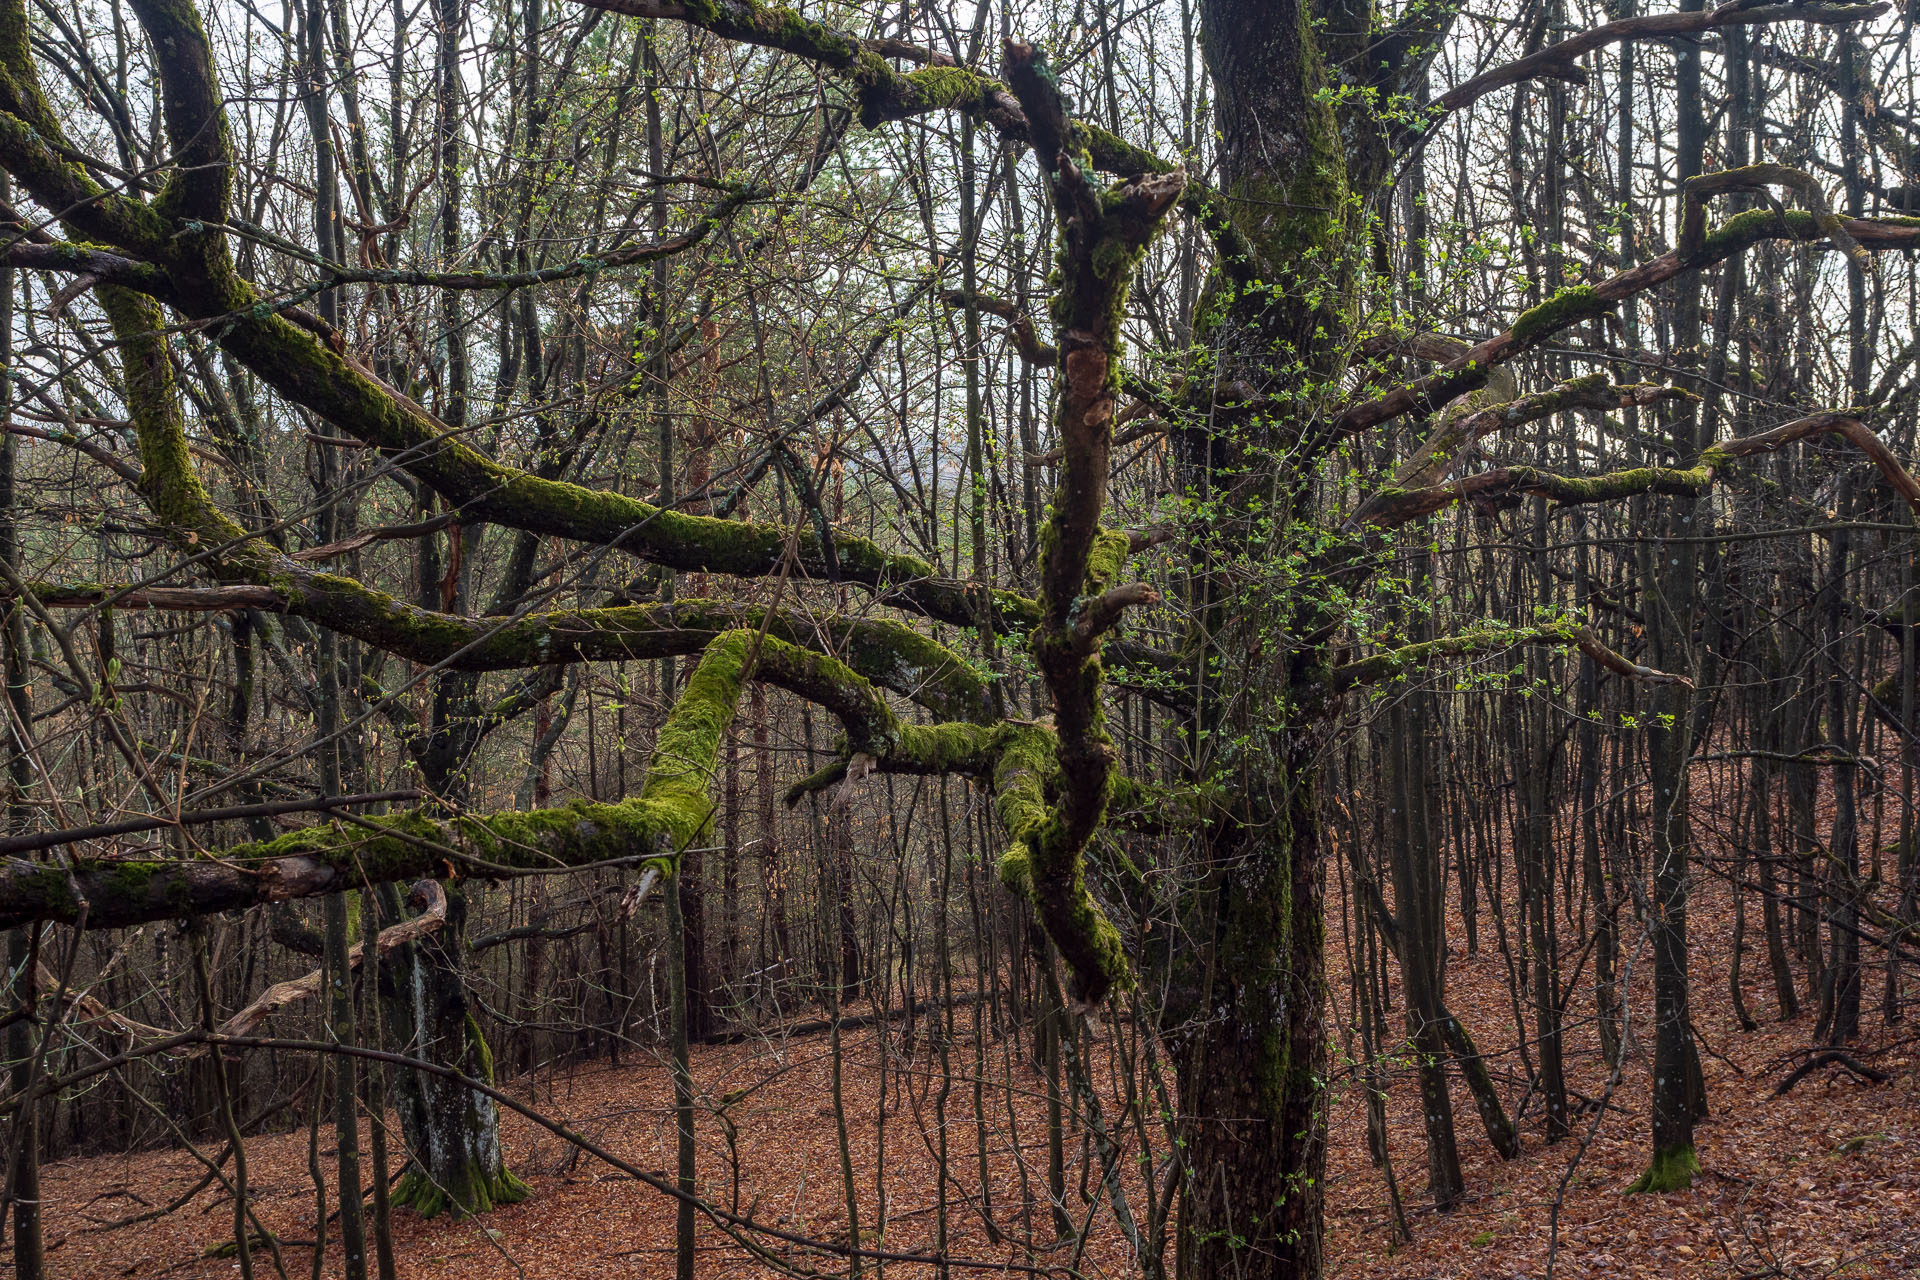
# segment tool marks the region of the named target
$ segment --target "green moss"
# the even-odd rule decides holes
[[[845,68],[862,52],[858,42],[785,6],[764,4],[759,0],[733,0],[724,8],[713,0],[689,0],[684,7],[687,21],[720,35],[804,55],[836,68]]]
[[[1577,403],[1581,397],[1605,390],[1611,384],[1606,372],[1594,372],[1568,380],[1553,392],[1541,397],[1548,405],[1556,407]]]
[[[835,761],[790,785],[784,793],[784,802],[790,809],[802,800],[842,781],[849,771],[849,760],[844,758]]]
[[[1528,345],[1578,322],[1604,313],[1610,305],[1600,298],[1592,286],[1578,285],[1561,289],[1550,298],[1520,315],[1511,328],[1515,344]]]
[[[1122,531],[1103,530],[1095,536],[1089,552],[1087,570],[1088,594],[1103,591],[1112,586],[1119,578],[1132,553],[1130,537]]]
[[[245,530],[217,509],[207,492],[192,461],[159,306],[151,298],[116,287],[103,286],[95,292],[112,325],[117,342],[130,413],[143,470],[141,493],[176,544],[191,551],[244,541]]]
[[[110,883],[114,893],[129,898],[144,898],[149,890],[155,875],[163,865],[157,862],[127,861],[111,863]]]
[[[530,869],[586,865],[670,846],[675,829],[671,810],[644,798],[615,805],[578,801],[553,809],[443,818],[417,812],[367,817],[350,824],[335,823],[292,831],[269,841],[239,846],[224,855],[224,860],[242,865],[299,857],[334,867],[345,881],[367,876],[376,882],[406,879],[430,872],[444,873],[450,861],[443,848],[499,865]]]
[[[993,782],[998,796],[1000,813],[1010,832],[1018,838],[1046,816],[1045,798],[1047,781],[1057,769],[1055,738],[1050,729],[1037,725],[1007,724],[996,753]]]
[[[978,107],[992,89],[1001,87],[996,83],[965,68],[940,66],[923,68],[906,74],[903,78],[912,93],[928,107],[941,108]]]
[[[1045,929],[1072,969],[1077,997],[1095,1003],[1111,985],[1131,986],[1132,978],[1120,935],[1086,888],[1084,855],[1065,828],[1062,817],[1049,802],[1050,783],[1058,768],[1054,735],[1041,726],[1009,726],[999,746],[994,775],[997,811],[1013,840],[998,861],[998,874],[1008,888],[1030,899]]]
[[[1693,1144],[1683,1146],[1656,1151],[1652,1162],[1646,1172],[1627,1189],[1627,1194],[1662,1193],[1689,1189],[1694,1175],[1701,1170]]]
[[[932,773],[979,773],[989,768],[994,747],[1004,737],[1005,729],[960,723],[929,726],[908,725],[901,728],[895,750],[901,758],[912,761],[916,769]]]
[[[862,50],[854,54],[849,64],[852,80],[864,90],[870,92],[881,89],[893,89],[896,74],[883,56],[870,50]]]
[[[760,638],[753,632],[733,631],[712,642],[658,734],[642,799],[658,808],[668,822],[677,850],[695,842],[711,818],[713,805],[709,792],[721,744],[734,716],[745,677],[745,662]]]
[[[423,1218],[432,1218],[449,1211],[461,1218],[479,1215],[499,1206],[520,1202],[531,1195],[531,1188],[504,1166],[492,1174],[474,1165],[462,1171],[444,1172],[437,1182],[415,1166],[410,1167],[395,1186],[388,1201],[392,1206],[411,1209]]]
[[[1814,213],[1801,210],[1776,211],[1770,208],[1756,208],[1736,214],[1704,236],[1698,249],[1687,258],[1690,263],[1718,261],[1761,240],[1779,236],[1784,229],[1791,238],[1802,240],[1820,239],[1826,234]]]
[[[1518,468],[1514,472],[1522,487],[1538,489],[1557,503],[1568,505],[1609,501],[1649,492],[1678,493],[1698,492],[1712,481],[1705,464],[1687,469],[1651,467],[1632,468],[1589,477],[1564,476]]]
[[[849,667],[867,679],[917,701],[945,720],[987,721],[992,715],[984,682],[955,652],[909,627],[886,619],[867,619],[836,627],[835,640]],[[781,638],[798,642],[800,637],[785,635]]]
[[[1105,171],[1129,176],[1172,172],[1175,166],[1156,155],[1096,125],[1083,121],[1075,121],[1071,123],[1075,134],[1074,141],[1096,167]]]
[[[475,1015],[469,1009],[465,1018],[465,1032],[470,1061],[475,1064],[476,1078],[487,1084],[493,1083],[495,1079],[495,1067],[493,1055]]]
[[[997,874],[1004,887],[1024,899],[1030,899],[1033,892],[1030,854],[1024,842],[1015,841],[1000,855],[996,865]]]

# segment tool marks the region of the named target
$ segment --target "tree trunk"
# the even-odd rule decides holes
[[[1691,825],[1688,804],[1688,762],[1692,746],[1694,706],[1689,688],[1665,684],[1656,688],[1648,741],[1652,780],[1654,881],[1649,927],[1654,961],[1654,1046],[1651,1163],[1633,1190],[1659,1192],[1688,1188],[1698,1167],[1692,1128],[1700,1101],[1694,1087],[1699,1077],[1690,1023],[1687,921],[1690,880]],[[1670,501],[1667,527],[1675,539],[1649,549],[1642,564],[1643,599],[1648,601],[1648,628],[1655,664],[1668,671],[1691,671],[1690,641],[1698,595],[1699,544],[1690,539],[1698,500],[1682,497]],[[1700,57],[1697,49],[1684,49],[1677,59],[1678,162],[1682,181],[1701,172],[1706,139],[1701,103]],[[1698,275],[1689,275],[1676,288],[1674,340],[1681,348],[1697,347],[1701,339],[1701,287]],[[1672,435],[1691,444],[1704,444],[1702,418],[1685,411],[1671,421]]]
[[[1454,1116],[1446,1075],[1448,1055],[1443,1018],[1444,888],[1438,853],[1431,840],[1425,810],[1428,779],[1419,725],[1421,705],[1398,705],[1387,719],[1382,746],[1392,776],[1391,803],[1397,820],[1388,825],[1408,1039],[1415,1056],[1428,1149],[1429,1191],[1436,1206],[1443,1211],[1455,1208],[1465,1191],[1458,1153]]]
[[[1193,907],[1199,979],[1184,983],[1201,1020],[1182,1048],[1181,1093],[1189,1130],[1189,1173],[1183,1192],[1177,1271],[1184,1277],[1314,1280],[1322,1273],[1325,1069],[1321,826],[1314,761],[1319,725],[1333,709],[1320,684],[1320,641],[1337,626],[1309,592],[1247,609],[1234,582],[1210,567],[1289,554],[1285,515],[1312,520],[1315,492],[1285,460],[1311,453],[1312,412],[1230,427],[1185,429],[1171,440],[1188,494],[1218,504],[1223,518],[1195,533],[1193,586],[1196,771],[1227,775],[1241,801],[1233,819],[1205,840],[1210,875]],[[1365,44],[1365,9],[1333,16],[1301,0],[1201,0],[1202,52],[1213,81],[1222,199],[1248,255],[1217,268],[1201,301],[1195,330],[1219,355],[1221,373],[1274,397],[1309,403],[1340,375],[1354,257],[1366,244],[1348,220],[1349,195],[1370,196],[1382,172],[1373,124],[1360,112],[1342,120],[1327,93],[1328,62]],[[1211,755],[1222,741],[1240,744],[1231,755]]]
[[[1303,1280],[1321,1274],[1325,1131],[1325,1048],[1322,1018],[1323,872],[1315,781],[1304,759],[1282,790],[1283,810],[1248,816],[1228,830],[1213,852],[1221,871],[1214,891],[1213,980],[1198,1006],[1210,1012],[1203,1031],[1183,1046],[1180,1076],[1183,1112],[1190,1118],[1188,1179],[1183,1190],[1178,1275],[1192,1280],[1229,1276]]]
[[[391,1199],[428,1217],[449,1209],[459,1215],[477,1214],[525,1198],[530,1189],[506,1168],[499,1143],[497,1110],[492,1100],[448,1079],[402,1070],[394,1075],[394,1100],[411,1160]],[[401,949],[382,966],[395,976],[395,990],[388,994],[387,1020],[405,1054],[452,1067],[484,1083],[493,1081],[493,1058],[468,999],[462,970],[467,906],[463,893],[449,885],[447,922],[435,935]]]

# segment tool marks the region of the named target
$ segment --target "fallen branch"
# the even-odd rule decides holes
[[[697,1043],[712,1045],[733,1044],[762,1039],[781,1039],[826,1033],[834,1028],[833,1019],[816,1019],[765,1030],[736,1030],[711,1033],[698,1039]],[[842,1031],[861,1028],[920,1014],[947,1005],[957,1008],[971,1006],[982,998],[978,992],[955,995],[948,1001],[914,1001],[910,1010],[905,1006],[882,1013],[878,1012],[839,1018],[838,1023]]]
[[[1834,1049],[1828,1049],[1814,1054],[1804,1063],[1787,1076],[1773,1092],[1774,1098],[1783,1096],[1808,1075],[1822,1067],[1836,1064],[1841,1066],[1859,1078],[1871,1083],[1884,1083],[1892,1078],[1889,1074],[1864,1065],[1845,1052]]]
[[[321,989],[325,970],[319,969],[297,979],[275,984],[216,1028],[219,1035],[244,1036],[276,1012],[317,995]],[[436,880],[424,879],[415,883],[408,897],[408,904],[424,908],[421,914],[381,931],[376,940],[378,954],[384,956],[400,946],[417,941],[439,931],[445,922],[448,903],[444,891]],[[347,963],[350,972],[358,970],[364,958],[364,943],[353,945],[348,954]]]

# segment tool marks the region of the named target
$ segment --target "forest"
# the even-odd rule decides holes
[[[1920,1276],[1920,190],[1920,3],[1871,0],[0,0],[0,973],[0,1273],[93,1278],[1033,1277],[1037,1280],[1509,1280],[1651,1275],[1745,1280]]]

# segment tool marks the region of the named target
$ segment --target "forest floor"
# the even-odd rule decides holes
[[[1713,1116],[1698,1131],[1703,1175],[1687,1193],[1623,1197],[1646,1160],[1649,1061],[1639,1038],[1606,1108],[1584,1108],[1568,1141],[1545,1143],[1536,1104],[1523,1116],[1524,1153],[1503,1163],[1481,1135],[1470,1098],[1456,1086],[1455,1106],[1469,1195],[1450,1215],[1424,1207],[1424,1141],[1412,1082],[1396,1082],[1388,1099],[1391,1149],[1413,1243],[1391,1245],[1386,1177],[1367,1158],[1363,1095],[1343,1086],[1333,1101],[1328,1182],[1329,1274],[1353,1280],[1475,1280],[1641,1276],[1803,1280],[1920,1274],[1920,1028],[1880,1024],[1878,972],[1869,974],[1865,1034],[1851,1052],[1891,1079],[1867,1084],[1834,1065],[1811,1074],[1783,1098],[1773,1091],[1804,1055],[1811,1017],[1778,1022],[1754,920],[1744,988],[1759,1030],[1740,1031],[1726,993],[1732,923],[1706,894],[1692,923],[1696,1017]],[[467,1222],[395,1213],[393,1236],[401,1277],[538,1280],[671,1275],[674,1203],[640,1182],[572,1149],[516,1115],[502,1126],[511,1164],[534,1189],[531,1199]],[[697,1049],[694,1069],[706,1098],[728,1098],[738,1162],[729,1157],[725,1125],[702,1116],[704,1193],[772,1227],[817,1238],[847,1240],[827,1036]],[[52,1162],[43,1172],[50,1274],[66,1277],[234,1277],[238,1262],[204,1252],[231,1236],[231,1201],[207,1191],[161,1219],[104,1231],[100,1225],[165,1205],[196,1183],[203,1170],[188,1153],[163,1151]],[[936,1229],[937,1058],[892,1059],[882,1104],[877,1037],[868,1029],[846,1034],[845,1102],[863,1245],[906,1253],[930,1248]],[[601,1061],[512,1083],[514,1095],[651,1173],[672,1168],[673,1134],[667,1071],[658,1059],[631,1057],[619,1068]],[[989,1086],[993,1131],[987,1161],[997,1220],[1012,1231],[1052,1238],[1044,1203],[1022,1214],[1022,1176],[1041,1195],[1045,1163],[1044,1096],[1007,1041],[984,1045]],[[281,1237],[288,1275],[311,1274],[314,1204],[306,1130],[247,1142],[251,1189],[261,1216]],[[1504,953],[1484,916],[1480,952],[1450,959],[1449,1002],[1479,1039],[1516,1110],[1526,1077],[1511,1045],[1517,1038]],[[954,1084],[949,1102],[949,1255],[997,1263],[1023,1256],[987,1239],[978,1207],[980,1159],[971,1103],[976,1044],[964,1034],[952,1049]],[[1069,1244],[1033,1259],[1043,1267],[1077,1266],[1085,1276],[1130,1275],[1128,1245],[1104,1206],[1095,1207],[1083,1257]],[[1577,1004],[1569,1039],[1570,1088],[1588,1100],[1608,1095],[1607,1075]],[[703,1222],[699,1276],[766,1275],[768,1268]],[[1651,962],[1631,944],[1633,1018],[1644,1027]],[[1100,1189],[1070,1168],[1069,1201]],[[1338,921],[1330,930],[1330,968],[1343,970]],[[1343,1023],[1344,982],[1336,976],[1333,1026]],[[926,1266],[896,1263],[884,1268],[904,1276],[930,1275]],[[884,1170],[885,1232],[881,1236],[876,1170]],[[1004,1136],[1016,1115],[1021,1161]],[[331,1176],[331,1144],[321,1132],[321,1162]],[[339,1275],[337,1240],[322,1267]],[[963,1034],[974,1024],[965,1007],[954,1015]],[[264,1254],[256,1274],[275,1274]]]

